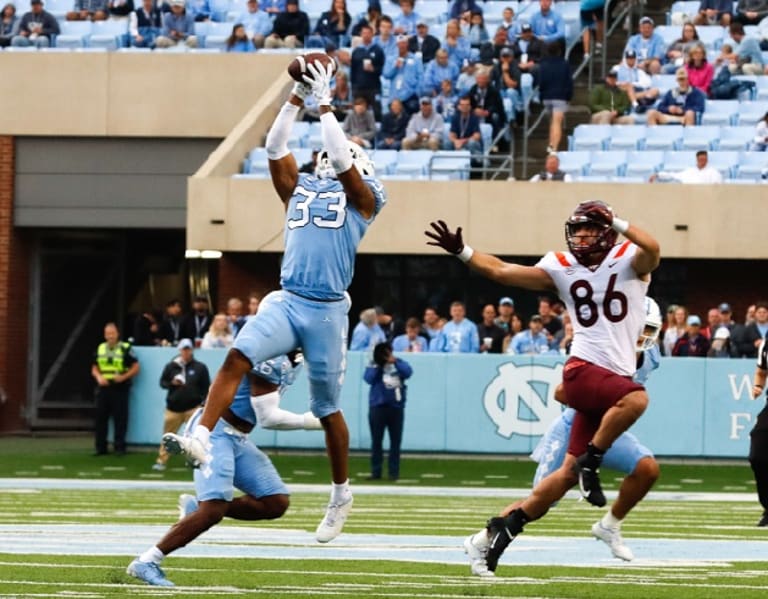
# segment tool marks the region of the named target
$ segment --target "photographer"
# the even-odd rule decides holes
[[[406,386],[404,381],[412,375],[412,368],[407,362],[394,356],[390,344],[386,342],[375,345],[373,352],[373,363],[368,366],[364,373],[364,380],[371,385],[369,396],[369,422],[372,440],[371,469],[370,479],[375,480],[381,479],[383,456],[382,444],[385,430],[388,430],[390,442],[388,469],[389,479],[395,482],[399,477],[400,450],[404,418],[404,407],[406,400]]]
[[[165,366],[160,379],[160,387],[168,390],[164,417],[163,434],[171,432],[175,433],[181,425],[187,422],[194,412],[204,401],[207,395],[210,384],[209,372],[205,364],[194,359],[193,352],[194,344],[190,339],[186,338],[179,341],[177,348],[180,354]],[[156,471],[164,471],[169,457],[168,453],[161,442],[158,456],[152,469]]]

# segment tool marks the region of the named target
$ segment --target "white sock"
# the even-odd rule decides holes
[[[331,498],[330,502],[334,504],[339,504],[346,503],[351,495],[351,491],[349,487],[349,479],[343,483],[338,484],[336,483],[332,483],[332,489]]]
[[[620,527],[622,520],[615,517],[610,510],[603,516],[601,520],[601,524],[606,528],[613,529],[617,529]]]
[[[156,546],[154,546],[140,555],[138,560],[145,563],[153,563],[160,564],[165,556]]]

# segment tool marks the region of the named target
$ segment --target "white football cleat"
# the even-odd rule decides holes
[[[209,461],[209,456],[207,450],[199,439],[189,436],[180,436],[174,433],[165,433],[162,438],[162,442],[165,449],[168,453],[178,455],[183,455],[192,467],[197,468]]]
[[[632,561],[634,558],[632,551],[625,545],[619,529],[606,528],[600,520],[592,526],[592,533],[597,540],[601,540],[607,544],[610,548],[612,553],[615,557],[625,561]]]
[[[494,577],[495,573],[489,570],[487,566],[486,558],[489,541],[485,529],[479,533],[470,535],[465,539],[463,544],[465,552],[470,559],[471,574],[480,577]],[[482,537],[479,539],[475,538],[478,536]]]
[[[340,534],[351,509],[353,502],[353,498],[350,494],[348,501],[342,504],[329,503],[324,518],[318,526],[316,532],[316,540],[321,543],[326,543],[334,539]]]

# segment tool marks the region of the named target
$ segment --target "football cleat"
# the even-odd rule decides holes
[[[194,437],[186,436],[180,436],[174,433],[165,433],[162,438],[163,445],[166,451],[171,454],[185,456],[187,463],[192,467],[197,468],[208,462],[209,458],[207,451],[202,442]]]
[[[131,576],[139,579],[150,585],[155,586],[174,587],[174,583],[168,580],[165,574],[158,564],[151,562],[142,562],[137,558],[131,562],[127,568],[126,573]]]
[[[601,540],[609,546],[614,557],[627,561],[632,561],[634,558],[632,551],[625,545],[619,529],[610,528],[603,526],[602,522],[598,521],[592,527],[592,533],[597,540]]]
[[[594,468],[586,466],[587,454],[582,454],[576,461],[575,467],[577,471],[578,475],[579,488],[582,496],[585,499],[591,504],[598,507],[602,507],[606,505],[606,499],[602,490],[599,475],[599,468]]]
[[[513,534],[509,529],[505,518],[501,517],[493,517],[488,522],[487,527],[490,539],[486,553],[486,563],[487,569],[491,572],[495,572],[499,559],[506,548],[516,536],[517,533]]]
[[[495,573],[488,569],[486,559],[489,542],[486,529],[479,533],[471,535],[465,539],[463,544],[465,552],[469,558],[470,562],[471,574],[480,577],[494,577]]]
[[[178,503],[179,513],[179,518],[182,519],[194,512],[197,511],[199,504],[196,496],[189,494],[180,494]]]
[[[768,526],[768,512],[765,512],[757,524],[758,527],[764,527]]]
[[[316,532],[316,540],[321,543],[326,543],[334,539],[340,534],[351,509],[353,502],[353,498],[350,494],[348,501],[342,504],[329,503],[324,518],[318,526]]]
[[[154,471],[162,472],[166,470],[166,464],[159,462],[157,462],[153,464],[152,469]]]

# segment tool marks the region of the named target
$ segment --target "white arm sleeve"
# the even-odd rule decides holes
[[[323,145],[327,152],[332,165],[336,173],[343,173],[349,170],[353,165],[352,157],[346,137],[335,115],[331,112],[327,112],[320,116]]]
[[[281,109],[267,135],[266,142],[266,149],[269,160],[277,160],[282,158],[290,153],[287,144],[291,134],[293,124],[299,111],[299,107],[293,104],[286,102]]]

